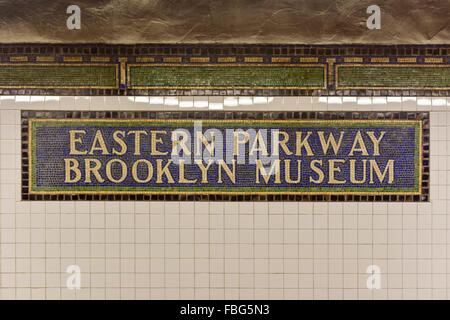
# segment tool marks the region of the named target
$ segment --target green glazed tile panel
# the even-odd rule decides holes
[[[116,70],[117,66],[112,65],[28,65],[22,64],[18,65],[9,64],[7,65],[0,65],[0,86],[7,87],[25,87],[29,88],[38,87],[87,87],[85,88],[96,87],[113,88],[117,87]]]
[[[338,80],[337,87],[340,88],[350,87],[354,88],[379,87],[406,88],[448,88],[450,85],[450,66],[442,66],[436,65],[434,66],[338,66]]]
[[[255,66],[220,66],[222,65],[215,66],[211,65],[205,66],[154,66],[148,65],[142,66],[132,65],[130,68],[130,87],[212,87],[236,87],[299,88],[325,88],[325,83],[324,66],[277,66],[269,65],[265,66],[261,65]]]

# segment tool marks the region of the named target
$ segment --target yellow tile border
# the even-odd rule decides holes
[[[109,57],[91,57],[90,61],[93,62],[110,62],[111,58]]]
[[[140,63],[145,62],[143,63],[148,62],[154,62],[155,60],[155,58],[153,57],[137,57],[136,60],[136,62],[142,62]]]
[[[390,62],[390,59],[388,58],[377,57],[373,57],[372,59],[371,57],[371,62],[382,63],[386,63]]]
[[[443,63],[443,58],[425,58],[424,61],[426,63]]]
[[[63,60],[65,62],[82,62],[83,60],[83,58],[79,56],[75,57],[75,56],[73,57],[64,57]]]
[[[219,57],[218,60],[218,62],[236,62],[236,57]]]
[[[359,62],[363,62],[363,58],[361,57],[345,57],[344,60],[344,62],[355,62],[353,63]]]
[[[210,62],[210,57],[191,57],[190,60],[190,62],[201,63],[205,63]]]
[[[397,62],[404,63],[415,63],[417,62],[417,58],[415,57],[399,57],[401,58],[397,58]]]
[[[307,62],[309,63],[314,62],[318,62],[318,57],[303,57],[305,58],[300,58],[299,61],[302,62]]]
[[[120,84],[122,85],[126,85],[127,81],[127,70],[128,70],[126,66],[127,66],[127,58],[119,58],[120,68]],[[129,72],[128,73],[129,75]]]
[[[39,62],[51,62],[55,61],[55,57],[51,56],[38,56],[37,58],[36,56],[36,61]]]
[[[180,57],[163,57],[163,61],[166,62],[182,62],[182,58]]]
[[[26,56],[11,56],[9,59],[10,62],[26,62],[28,61],[28,57]]]
[[[291,62],[291,58],[289,57],[272,57],[271,60],[271,62],[276,62],[280,63],[281,62],[285,63],[289,63]]]
[[[262,63],[263,61],[263,57],[245,57],[244,60],[244,62],[257,63]]]

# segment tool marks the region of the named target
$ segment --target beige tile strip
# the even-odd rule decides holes
[[[245,62],[258,63],[262,63],[263,61],[263,57],[245,57],[244,60]]]
[[[36,61],[39,62],[54,62],[55,60],[55,58],[51,56],[38,56],[37,58],[36,56]]]
[[[318,58],[316,57],[307,57],[303,58],[300,58],[300,62],[318,62]]]
[[[191,57],[190,60],[190,62],[203,63],[205,63],[210,62],[210,58],[208,57]]]
[[[443,62],[443,58],[426,58],[424,59],[425,63],[441,63]]]
[[[91,62],[110,62],[110,57],[91,57]]]
[[[363,59],[360,57],[347,57],[349,58],[344,58],[344,62],[358,63],[363,62]]]
[[[407,58],[397,58],[397,62],[402,63],[415,63],[417,62],[417,58],[413,57],[414,58],[409,57]]]
[[[387,63],[391,60],[389,58],[375,57],[373,58],[371,58],[371,62]]]
[[[82,60],[82,57],[64,57],[63,60],[65,62],[82,62],[83,58]]]
[[[126,76],[127,68],[126,63],[128,59],[126,58],[119,58],[120,66],[120,84],[125,85],[126,83]]]
[[[271,61],[274,62],[280,62],[289,63],[291,62],[291,58],[289,57],[272,57]]]
[[[218,62],[236,62],[236,57],[219,57],[218,60]]]
[[[14,57],[10,57],[10,61],[13,62],[26,62],[28,61],[28,57],[26,56],[12,56]]]
[[[180,57],[163,57],[163,61],[166,62],[181,62],[182,60],[182,58]]]
[[[155,58],[153,57],[137,57],[136,60],[136,62],[144,63],[147,62],[154,62],[155,60]]]

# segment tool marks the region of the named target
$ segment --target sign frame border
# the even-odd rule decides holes
[[[429,150],[429,112],[331,112],[277,112],[255,111],[242,112],[224,111],[215,112],[165,111],[97,111],[77,112],[74,119],[72,112],[62,111],[23,111],[22,116],[22,133],[28,132],[22,135],[22,199],[27,200],[49,199],[58,200],[69,198],[86,198],[117,200],[117,195],[126,195],[128,200],[137,200],[141,198],[145,200],[158,199],[160,195],[186,199],[202,199],[207,195],[208,201],[218,196],[230,196],[234,198],[254,198],[254,196],[264,196],[268,202],[280,198],[285,200],[295,198],[297,202],[305,200],[312,201],[319,201],[323,198],[327,201],[333,197],[340,199],[344,196],[345,200],[339,201],[347,201],[348,196],[355,201],[360,197],[381,198],[385,201],[398,201],[390,199],[403,197],[404,201],[409,198],[413,201],[428,201],[429,175],[425,173],[429,169],[429,153],[424,146],[424,137],[428,142],[427,146]],[[388,122],[397,121],[420,123],[419,149],[419,191],[415,192],[322,192],[250,192],[246,193],[238,192],[221,192],[213,191],[209,192],[169,191],[162,192],[144,191],[86,191],[82,192],[66,191],[33,191],[31,183],[32,154],[31,147],[31,124],[34,118],[45,121],[110,121],[114,120],[133,121],[194,121],[198,120],[209,121],[226,121],[227,114],[231,121],[246,121],[250,120],[275,122],[280,121],[334,121],[338,123],[344,121],[370,121],[375,122],[384,121]],[[210,118],[212,113],[216,113],[215,119]],[[133,119],[127,118],[131,116],[137,117]],[[354,119],[347,119],[349,115]],[[424,160],[428,165],[424,167]],[[254,119],[258,117],[267,119]],[[298,200],[300,195],[303,200]],[[309,119],[305,120],[305,114]],[[125,197],[119,197],[121,201]],[[249,120],[248,114],[252,115]],[[27,162],[27,166],[23,165]]]

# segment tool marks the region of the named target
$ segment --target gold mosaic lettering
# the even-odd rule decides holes
[[[69,130],[70,144],[70,155],[86,155],[87,153],[87,151],[80,151],[76,149],[76,143],[82,143],[82,141],[81,137],[76,138],[76,134],[81,134],[85,135],[87,131],[83,130]]]
[[[373,175],[374,170],[376,174],[380,183],[382,183],[388,171],[389,174],[388,179],[388,183],[392,185],[394,178],[394,160],[388,160],[388,161],[383,173],[381,173],[381,171],[378,165],[375,160],[371,159],[370,161],[369,159],[370,169],[370,184],[374,184]]]
[[[157,179],[156,183],[161,183],[163,182],[162,179],[163,174],[166,175],[169,184],[170,183],[174,183],[174,180],[170,172],[169,167],[173,160],[169,159],[167,164],[163,167],[162,166],[162,159],[157,159]]]
[[[201,156],[201,146],[202,142],[203,144],[208,151],[211,156],[213,157],[215,153],[215,141],[214,132],[211,132],[211,143],[209,142],[203,134],[201,131],[197,132],[197,146],[195,155],[197,156]]]
[[[158,143],[163,143],[162,139],[161,137],[157,137],[157,134],[168,134],[166,133],[168,132],[164,131],[154,130],[156,131],[151,131],[151,155],[167,155],[168,152],[161,152],[156,149],[157,142]]]
[[[318,179],[312,179],[314,178],[310,177],[309,181],[313,183],[317,183],[318,184],[323,182],[324,178],[324,174],[321,168],[316,166],[316,164],[322,165],[322,160],[312,160],[310,164],[311,169],[316,173],[318,174]]]
[[[102,183],[105,181],[104,180],[101,176],[98,171],[101,167],[101,162],[99,161],[100,160],[88,158],[90,159],[85,159],[85,181],[86,183],[90,183],[92,182],[91,177],[91,173],[93,173],[98,182]],[[95,163],[95,167],[91,167],[91,163]]]
[[[234,156],[239,156],[239,145],[247,143],[249,140],[249,135],[247,132],[243,131],[235,131],[234,134]],[[238,138],[243,135],[243,139]]]
[[[304,147],[306,151],[308,156],[314,156],[314,154],[312,151],[308,141],[308,138],[311,136],[312,132],[308,131],[306,136],[302,141],[302,132],[296,132],[296,138],[297,136],[296,145],[296,156],[301,156],[302,154],[302,147]]]
[[[366,159],[362,160],[363,165],[363,169],[362,170],[363,176],[362,180],[357,180],[356,177],[356,165],[355,167],[356,160],[352,159],[350,161],[349,159],[350,165],[350,179],[351,183],[358,184],[364,183],[366,180],[366,164],[367,160]]]
[[[202,183],[208,183],[208,178],[207,173],[208,175],[208,170],[213,162],[212,160],[209,160],[208,164],[205,168],[205,166],[202,161],[203,160],[195,160],[195,162],[201,170],[202,174]]]
[[[94,151],[100,150],[98,151],[102,151],[102,155],[109,155],[103,136],[100,130],[97,130],[89,153],[89,154],[93,155]],[[99,145],[97,148],[97,144],[99,144]]]
[[[349,154],[349,156],[353,156],[353,153],[356,151],[362,152],[363,157],[364,156],[367,156],[368,154],[365,144],[361,135],[361,131],[360,133],[359,129],[354,140],[354,142],[351,150]],[[358,143],[359,147],[357,149],[357,145]]]
[[[134,180],[140,183],[145,183],[149,182],[152,178],[153,174],[153,166],[150,161],[149,161],[145,159],[139,159],[133,164],[132,169],[132,176]],[[138,176],[137,172],[138,166],[140,163],[144,163],[147,165],[148,171],[147,177],[144,179],[140,179]]]
[[[177,154],[177,146],[179,145],[183,151],[184,155],[190,155],[191,153],[190,149],[187,147],[186,143],[188,139],[188,133],[184,131],[173,131],[172,134],[172,155]],[[182,138],[181,140],[177,140],[180,135]]]
[[[331,144],[335,155],[337,155],[341,145],[344,133],[344,131],[341,131],[338,143],[337,144],[334,136],[331,131],[327,141],[325,143],[324,132],[322,131],[318,131],[318,134],[322,148],[324,154],[326,155],[328,151],[330,144]]]
[[[250,155],[254,155],[255,152],[260,151],[263,155],[268,156],[268,154],[267,147],[261,134],[261,132],[259,129],[258,132],[251,148],[249,152]]]
[[[66,158],[68,159],[64,159],[65,163],[65,178],[64,182],[67,183],[74,183],[78,182],[81,178],[81,172],[79,168],[79,164],[78,160],[71,158]],[[71,171],[75,172],[75,178],[71,179]]]
[[[133,135],[134,133],[135,141],[135,150],[134,155],[141,155],[140,149],[141,139],[141,135],[147,135],[147,132],[143,130],[133,130],[128,132],[128,135]]]
[[[297,180],[292,180],[290,176],[290,164],[291,160],[286,160],[284,161],[285,165],[285,179],[287,183],[299,183],[301,179],[301,160],[297,160]]]
[[[269,181],[271,175],[275,173],[275,183],[281,183],[280,174],[280,160],[278,159],[272,162],[274,163],[272,164],[268,173],[267,172],[264,167],[261,161],[262,160],[256,160],[256,183],[260,183],[259,175],[261,175],[266,183],[266,185]]]
[[[120,183],[126,179],[127,175],[127,166],[125,162],[119,159],[113,159],[109,161],[108,161],[106,165],[106,175],[109,180],[115,183]],[[115,163],[119,163],[121,166],[121,176],[119,179],[115,179],[112,175],[111,169],[112,171],[112,165]]]
[[[379,144],[381,140],[384,136],[386,132],[384,131],[382,131],[379,138],[377,139],[376,139],[373,131],[368,131],[367,134],[370,138],[374,145],[374,151],[373,155],[380,155],[379,150]]]
[[[218,160],[218,166],[219,164],[218,173],[218,183],[223,183],[222,178],[222,171],[221,169],[223,168],[230,179],[234,184],[236,181],[236,160],[233,159],[232,162],[232,172],[226,163],[225,164],[224,160]]]
[[[335,172],[341,172],[341,168],[335,166],[336,163],[345,163],[345,160],[341,159],[330,159],[329,162],[329,179],[328,183],[333,184],[342,184],[346,183],[346,180],[337,180],[335,177]]]
[[[292,155],[293,152],[289,150],[288,146],[286,145],[289,139],[289,136],[287,132],[283,131],[278,131],[274,136],[274,149],[272,153],[274,155],[279,155],[279,149],[280,145],[286,155]],[[279,139],[281,135],[284,138],[281,140]]]
[[[179,160],[179,183],[193,183],[197,182],[197,179],[193,180],[189,180],[186,178],[185,177],[185,160]]]
[[[115,131],[113,134],[113,138],[115,142],[117,142],[120,146],[121,147],[120,151],[118,151],[114,148],[113,147],[112,154],[119,155],[124,155],[127,151],[127,146],[123,140],[123,139],[125,136],[125,131]],[[123,137],[119,137],[120,134]]]

